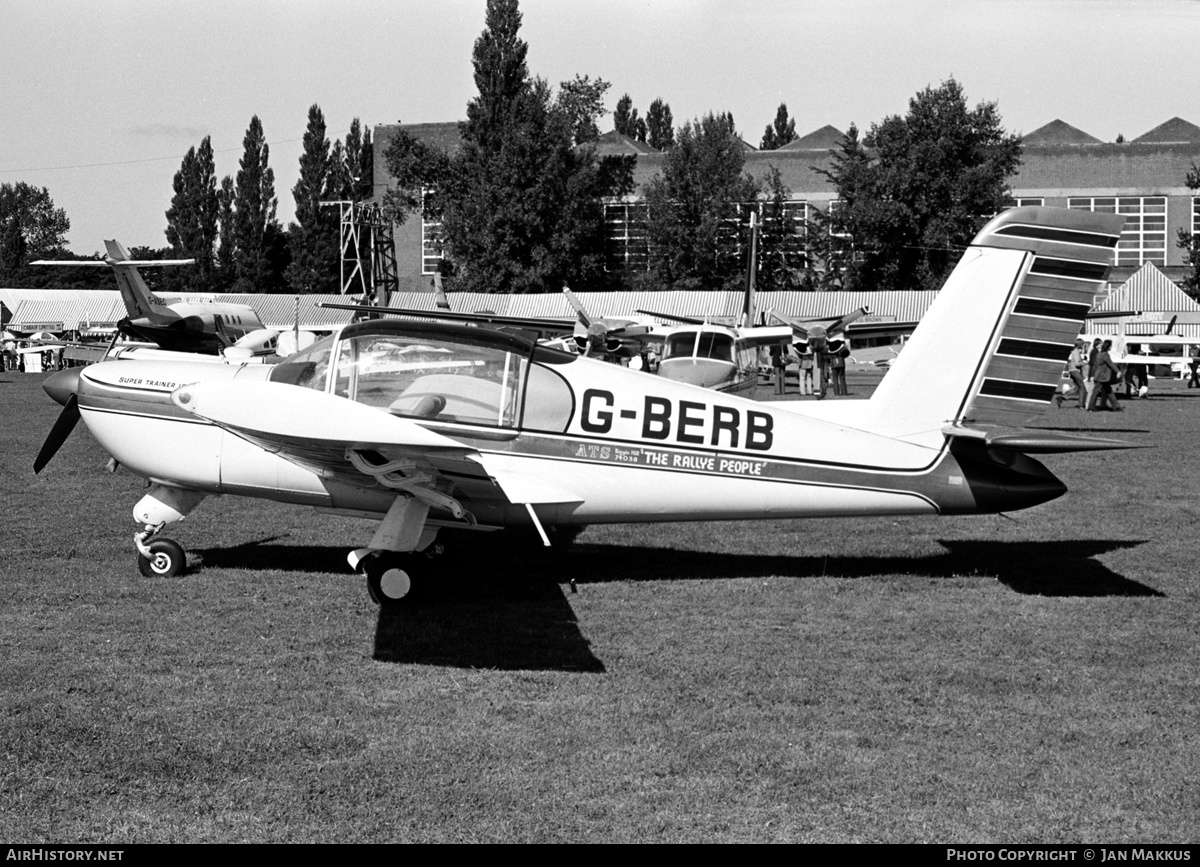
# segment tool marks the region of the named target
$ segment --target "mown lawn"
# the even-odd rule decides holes
[[[500,556],[482,541],[474,567],[451,575],[415,610],[381,616],[344,562],[345,552],[369,538],[370,524],[252,500],[211,498],[171,534],[187,547],[194,568],[179,580],[142,579],[134,565],[132,509],[143,483],[124,471],[109,475],[103,453],[82,426],[40,477],[30,465],[59,408],[41,393],[38,375],[0,374],[0,579],[0,839],[16,842],[301,841],[758,841],[1196,842],[1200,802],[1198,710],[1200,607],[1195,581],[1200,393],[1167,382],[1119,415],[1050,409],[1040,426],[1104,433],[1154,448],[1046,458],[1072,492],[1055,502],[1009,516],[591,527],[573,548],[544,557]],[[867,394],[875,379],[858,373],[850,390]]]

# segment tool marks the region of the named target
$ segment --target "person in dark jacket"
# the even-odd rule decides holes
[[[1120,371],[1109,355],[1112,344],[1110,340],[1105,340],[1101,345],[1095,361],[1092,366],[1092,377],[1096,386],[1089,398],[1088,411],[1094,411],[1098,404],[1102,404],[1107,408],[1117,412],[1122,411],[1116,396],[1113,386],[1119,381]]]

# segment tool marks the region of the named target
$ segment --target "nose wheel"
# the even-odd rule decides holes
[[[168,578],[180,575],[186,567],[186,556],[183,548],[173,540],[161,538],[145,544],[145,553],[140,545],[137,556],[139,571],[143,576]]]

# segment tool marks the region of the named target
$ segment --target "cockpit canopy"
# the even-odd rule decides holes
[[[734,358],[734,336],[724,331],[700,329],[682,329],[669,334],[665,341],[663,360],[682,358],[698,358],[732,362]]]
[[[574,361],[577,356],[494,331],[460,326],[385,320],[354,324],[275,365],[270,380],[328,392],[400,416],[455,424],[565,431],[574,409],[574,396],[565,379],[551,368]]]

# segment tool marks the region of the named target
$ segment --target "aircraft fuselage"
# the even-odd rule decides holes
[[[1024,508],[1059,496],[1066,488],[1038,462],[1026,457],[1006,463],[966,443],[932,449],[770,405],[532,346],[513,381],[512,407],[494,417],[463,412],[418,421],[426,430],[451,439],[518,474],[545,479],[574,495],[575,501],[542,505],[537,510],[547,524],[991,512]],[[114,361],[84,368],[79,378],[78,403],[82,417],[99,441],[122,465],[154,482],[204,493],[242,495],[365,513],[385,513],[396,493],[346,471],[303,466],[226,429],[184,410],[171,398],[183,385],[217,381],[266,382],[276,377],[275,393],[282,402],[300,394],[278,380],[292,375],[285,364],[272,367],[191,362]],[[407,411],[397,406],[428,382],[445,394],[468,384],[469,376],[446,374],[456,361],[427,352],[416,362],[406,360],[429,343],[429,329],[393,321],[349,326],[329,349],[330,370],[321,389],[331,406],[364,402],[386,417]],[[522,508],[496,496],[494,482],[483,472],[456,476],[454,494],[480,522],[499,526],[529,522]],[[366,338],[390,348],[364,362]],[[353,370],[338,371],[354,346],[361,358]],[[475,328],[471,341],[487,340]],[[388,459],[386,448],[369,445]]]

